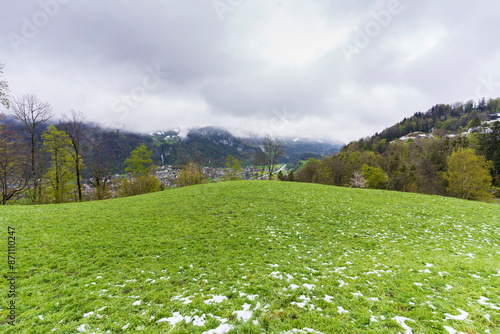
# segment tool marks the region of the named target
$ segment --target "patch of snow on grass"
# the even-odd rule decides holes
[[[206,321],[205,316],[205,314],[203,314],[202,317],[196,316],[193,317],[193,325],[196,326],[202,327],[204,326]]]
[[[338,313],[341,314],[346,314],[350,312],[346,310],[342,307],[340,306],[337,306],[338,310]]]
[[[224,334],[230,331],[233,327],[227,324],[221,324],[220,326],[215,329],[210,330],[205,332],[202,333],[204,334]]]
[[[246,303],[241,307],[243,307],[243,311],[235,311],[232,313],[237,315],[238,320],[242,320],[245,322],[247,322],[252,317],[253,313],[253,312],[249,310],[251,306],[250,304],[246,304]]]
[[[488,302],[489,299],[485,297],[481,296],[479,301],[477,302],[480,304],[485,306],[489,306],[493,309],[500,310],[500,308],[493,304]]]
[[[403,317],[396,316],[398,317],[394,317],[392,320],[396,321],[398,324],[406,330],[405,334],[412,334],[412,329],[407,325],[406,325],[405,321],[410,321],[415,322],[415,321],[409,318]]]
[[[319,334],[323,334],[322,332],[316,331],[312,329],[308,328],[305,328],[301,330],[297,329],[293,329],[291,330],[286,332],[282,332],[282,334],[286,334],[301,333],[308,333]]]
[[[326,302],[330,302],[330,304],[333,298],[334,300],[334,297],[327,295],[325,295],[324,299]]]
[[[158,323],[165,322],[169,322],[172,327],[175,327],[177,323],[182,322],[180,321],[186,320],[186,322],[190,322],[191,318],[186,316],[187,317],[183,317],[179,312],[175,312],[172,317],[168,318],[163,318],[155,322]]]
[[[77,331],[82,332],[86,332],[86,327],[87,325],[85,324],[83,324],[77,328]]]
[[[449,320],[447,319],[456,320],[466,320],[469,315],[469,313],[460,309],[456,309],[460,312],[460,315],[456,316],[454,316],[450,314],[447,313],[443,314],[447,317],[443,320]]]
[[[269,274],[275,278],[279,279],[283,279],[283,277],[279,271],[274,271],[276,272],[271,272],[273,273]]]
[[[308,301],[309,302],[310,300],[311,299],[303,295],[302,295],[298,298],[304,301],[300,303],[295,302],[291,302],[291,304],[296,305],[301,308],[304,308]]]
[[[219,303],[223,302],[223,301],[228,299],[227,297],[220,295],[216,296],[213,296],[213,298],[203,301],[206,303],[204,304],[210,305],[214,303]]]
[[[463,334],[467,334],[463,332],[458,332],[458,331],[452,328],[447,326],[443,326],[446,331],[450,334],[457,334],[455,333]]]

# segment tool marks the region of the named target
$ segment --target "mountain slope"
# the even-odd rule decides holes
[[[204,127],[190,130],[185,139],[181,138],[179,134],[173,136],[171,133],[164,137],[163,132],[152,135],[156,143],[155,156],[163,157],[164,164],[184,164],[192,160],[205,165],[210,164],[217,166],[223,166],[228,155],[232,155],[243,162],[243,164],[252,164],[254,160],[254,154],[259,148],[262,142],[262,138],[255,137],[241,138],[234,136],[228,131],[222,128],[214,127]],[[283,141],[285,151],[285,155],[280,159],[279,163],[293,163],[297,162],[300,156],[305,153],[321,155],[331,155],[340,150],[340,144],[312,140],[310,139],[290,139],[284,138]]]
[[[419,112],[415,113],[412,117],[405,118],[400,122],[387,128],[380,133],[376,133],[371,139],[385,139],[389,141],[402,137],[414,132],[419,132],[430,133],[435,129],[452,132],[456,132],[468,128],[475,119],[479,122],[484,122],[497,119],[500,112],[500,98],[487,100],[483,99],[477,104],[471,101],[464,104],[458,103],[452,105],[446,104],[441,104],[434,106],[425,113]]]

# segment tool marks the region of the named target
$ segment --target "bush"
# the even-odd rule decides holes
[[[120,197],[125,197],[138,195],[148,193],[154,192],[162,190],[161,184],[159,180],[155,176],[151,175],[147,175],[145,176],[138,176],[131,179],[124,179],[118,193]]]
[[[490,198],[492,189],[492,179],[490,171],[493,165],[492,161],[487,161],[485,157],[476,155],[473,149],[466,149],[460,148],[447,157],[447,169],[443,176],[448,183],[447,190],[449,194],[455,197],[470,200],[480,200]]]
[[[370,189],[385,189],[387,185],[388,179],[387,175],[382,168],[378,167],[371,167],[365,164],[362,167],[362,175],[366,180]]]
[[[177,176],[177,185],[181,187],[193,185],[200,184],[204,183],[206,178],[201,169],[197,164],[191,162],[182,169]]]

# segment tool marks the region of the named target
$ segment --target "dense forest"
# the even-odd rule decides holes
[[[320,183],[340,186],[361,187],[454,196],[469,199],[483,199],[494,195],[499,196],[500,178],[500,122],[498,122],[500,113],[500,99],[492,99],[488,101],[482,100],[476,104],[471,101],[464,104],[444,105],[437,105],[424,113],[419,112],[371,137],[352,142],[342,148],[341,153],[321,159],[311,159],[294,176],[295,181]]]

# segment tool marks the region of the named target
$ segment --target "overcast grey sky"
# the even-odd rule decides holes
[[[276,0],[148,0],[137,1],[21,0],[0,3],[0,61],[6,64],[4,76],[11,88],[11,97],[32,93],[51,103],[57,115],[72,109],[82,111],[89,121],[144,132],[208,125],[222,126],[238,134],[247,133],[336,138],[346,142],[373,134],[418,111],[426,111],[434,104],[500,96],[499,2],[494,0],[458,0],[433,1],[399,0],[378,1]]]

